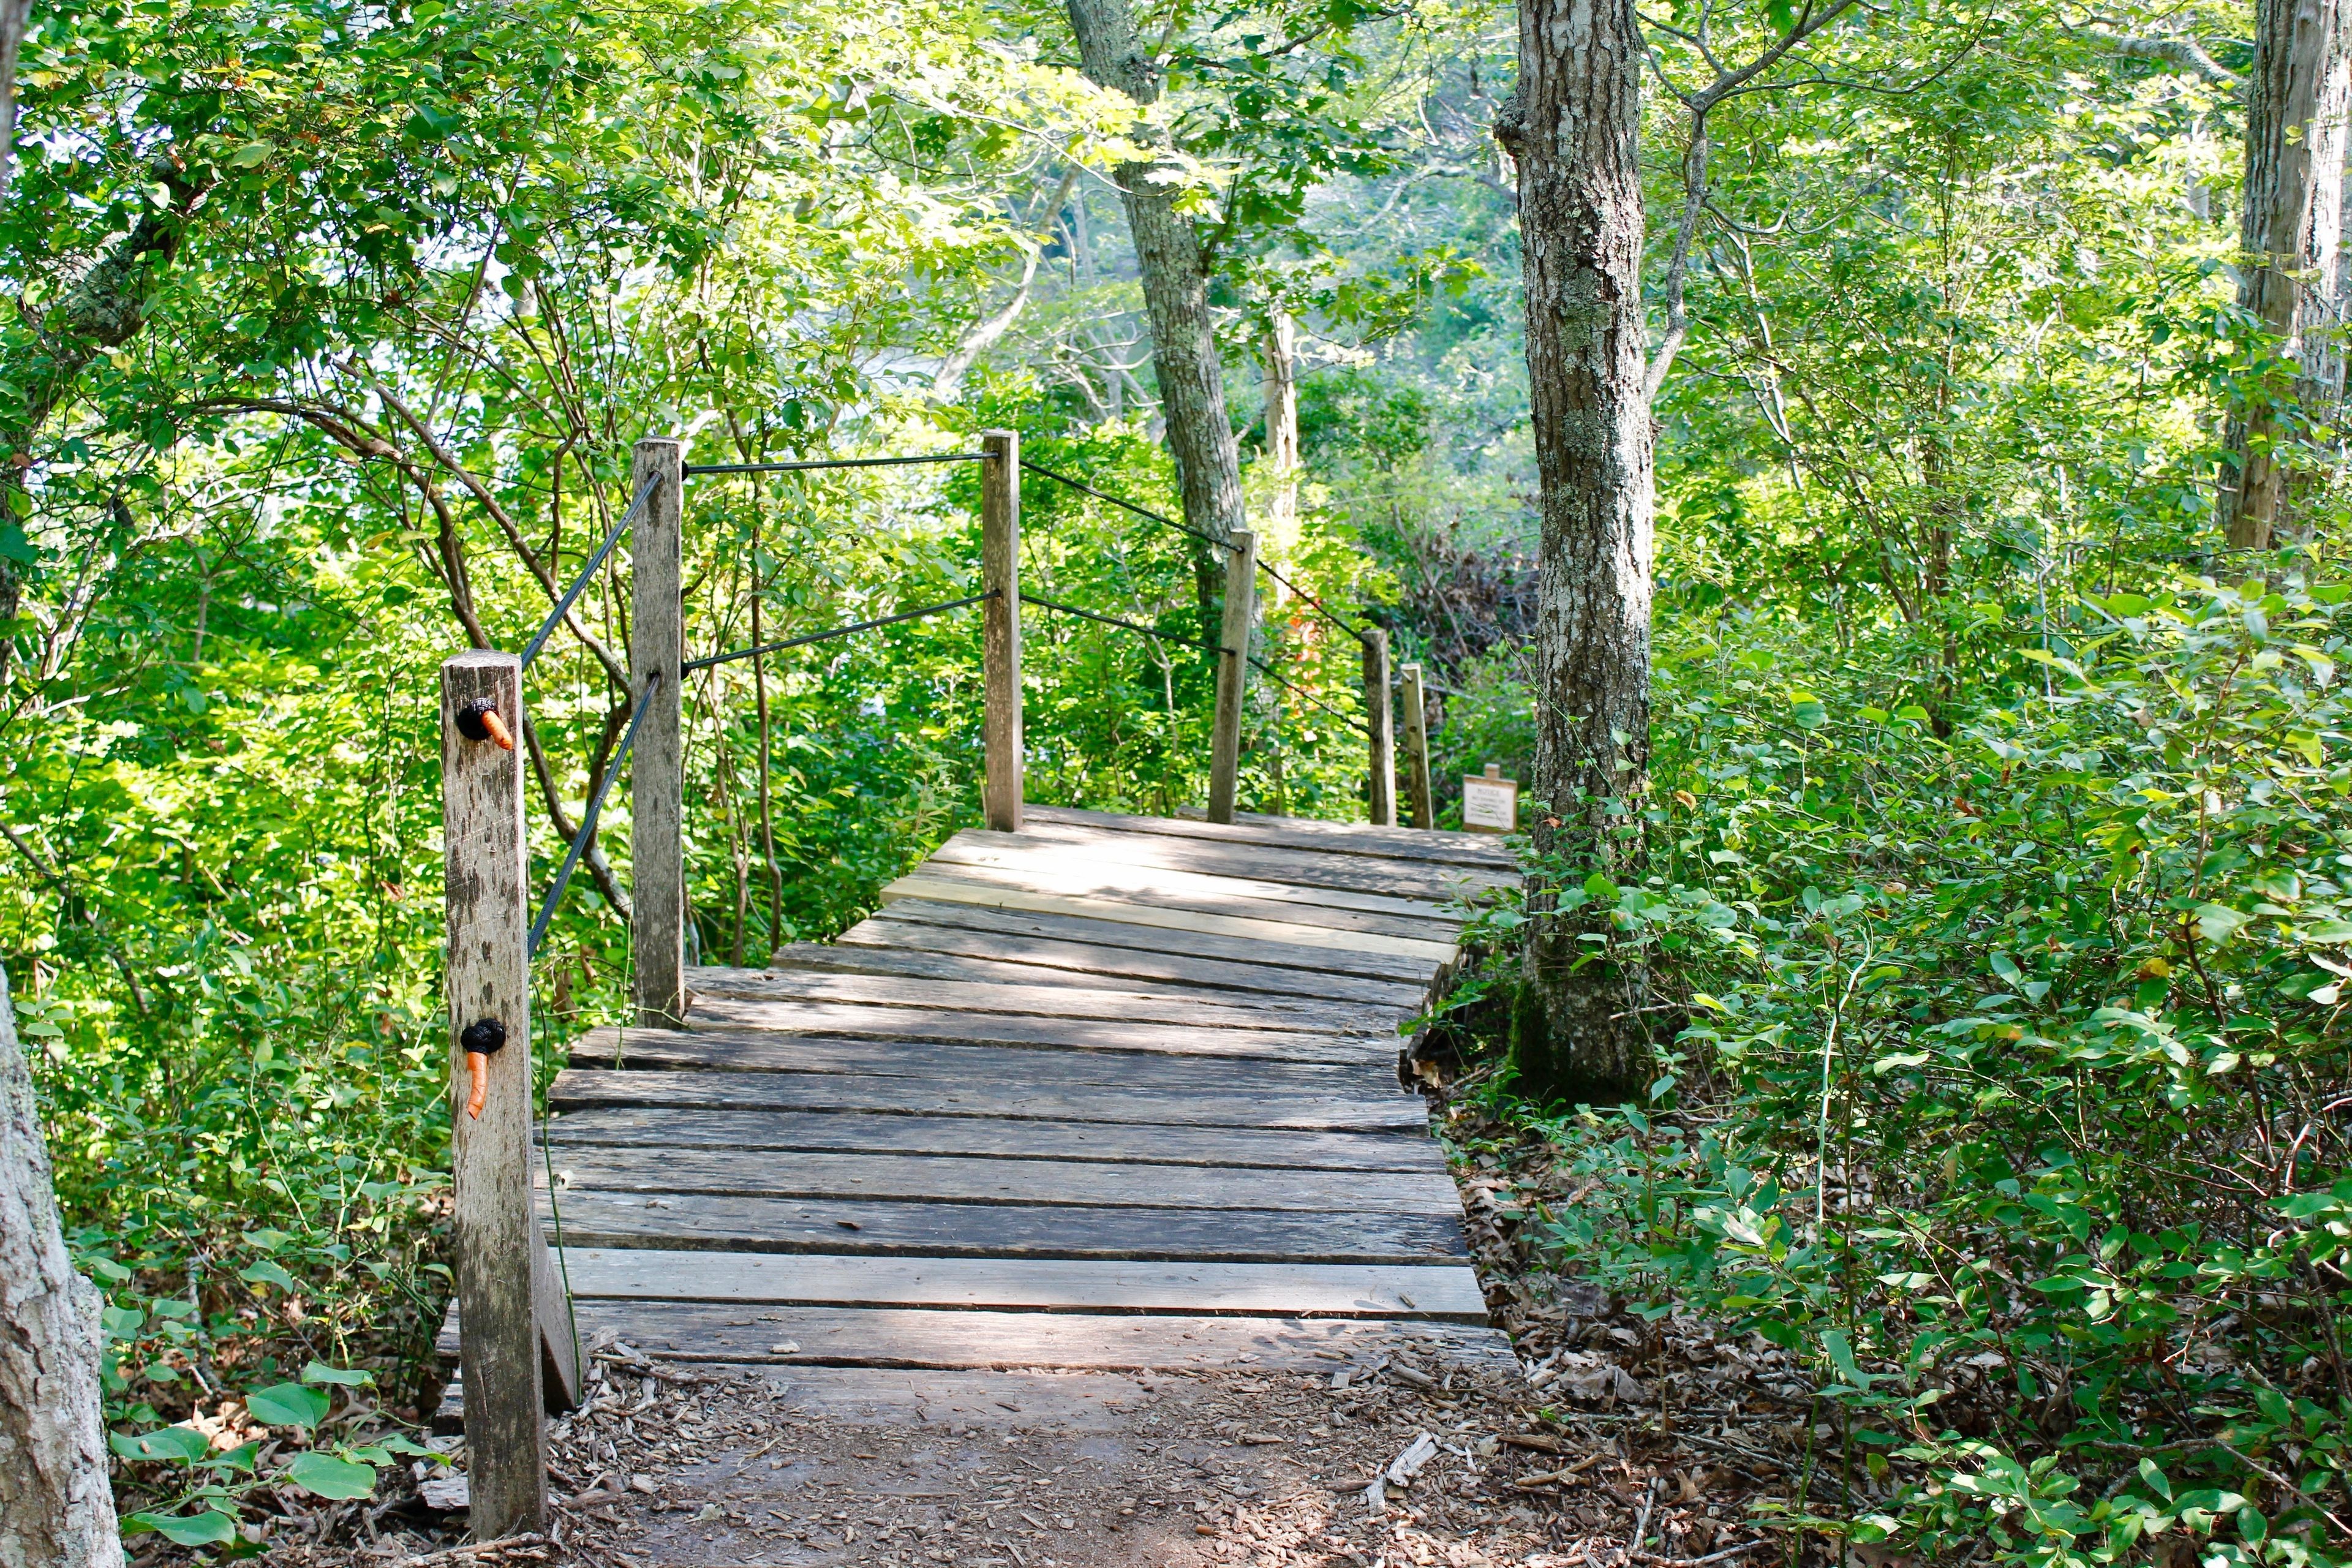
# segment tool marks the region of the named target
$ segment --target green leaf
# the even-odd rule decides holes
[[[1823,1347],[1842,1380],[1854,1388],[1867,1390],[1873,1385],[1874,1376],[1862,1371],[1855,1361],[1848,1336],[1843,1331],[1832,1329],[1822,1334]]]
[[[2217,945],[2227,942],[2242,928],[2252,922],[2253,917],[2224,905],[2209,902],[2198,906],[2195,914],[2200,934],[2207,942]]]
[[[297,1384],[281,1384],[248,1393],[246,1406],[255,1418],[268,1425],[315,1427],[331,1409],[331,1397],[323,1392]]]
[[[191,1547],[223,1544],[236,1538],[236,1522],[230,1514],[215,1510],[190,1516],[141,1512],[131,1515],[126,1522],[138,1528],[124,1533],[158,1532],[177,1545]]]
[[[373,1384],[373,1373],[363,1369],[349,1369],[331,1367],[312,1359],[304,1369],[300,1378],[307,1384],[328,1384],[345,1386],[368,1386]]]
[[[254,142],[236,149],[226,161],[229,167],[243,169],[256,167],[268,159],[275,150],[271,143]]]
[[[190,1463],[210,1453],[212,1444],[205,1435],[189,1427],[173,1426],[139,1434],[110,1436],[110,1447],[126,1460]]]
[[[270,1284],[289,1291],[297,1288],[297,1282],[286,1269],[273,1261],[263,1258],[239,1270],[238,1278],[250,1284]]]
[[[287,1468],[288,1478],[299,1486],[319,1497],[333,1500],[361,1500],[373,1495],[378,1475],[372,1466],[355,1463],[312,1450],[298,1455]]]

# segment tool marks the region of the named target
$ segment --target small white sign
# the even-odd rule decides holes
[[[1465,830],[1506,834],[1516,830],[1517,783],[1501,778],[1498,764],[1486,764],[1483,776],[1465,776],[1463,780],[1463,821]]]

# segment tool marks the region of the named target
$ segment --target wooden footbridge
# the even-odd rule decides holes
[[[990,600],[990,829],[961,832],[882,892],[883,909],[829,944],[788,946],[761,968],[671,967],[682,898],[655,879],[677,865],[676,743],[638,744],[633,818],[639,1021],[566,1041],[539,1148],[531,1148],[527,1054],[479,1048],[482,1017],[528,1014],[518,902],[485,881],[515,869],[521,781],[510,756],[466,739],[467,704],[520,705],[520,668],[504,655],[461,655],[448,678],[453,1058],[487,1069],[484,1114],[457,1111],[462,1376],[444,1407],[471,1428],[478,1532],[530,1523],[545,1494],[534,1460],[495,1457],[536,1433],[541,1404],[562,1405],[583,1343],[698,1362],[904,1369],[1150,1369],[1307,1363],[1407,1325],[1472,1357],[1507,1356],[1467,1259],[1458,1195],[1401,1067],[1401,1030],[1455,965],[1466,911],[1514,874],[1498,841],[1472,835],[1251,816],[1155,818],[1038,807],[1019,797],[1017,582]],[[660,507],[637,541],[637,603],[659,603]],[[674,623],[637,663],[654,690],[679,658]],[[992,464],[992,497],[1016,484],[1017,447]]]

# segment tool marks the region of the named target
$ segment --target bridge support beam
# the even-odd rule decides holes
[[[1390,694],[1390,653],[1386,631],[1374,627],[1362,633],[1364,699],[1369,730],[1368,751],[1368,822],[1374,826],[1396,826],[1393,709]]]
[[[1015,833],[1021,831],[1024,797],[1021,608],[1019,579],[1021,469],[1018,432],[993,429],[982,434],[982,591],[992,595],[983,603],[983,824],[991,831]]]
[[[683,441],[658,437],[641,440],[634,447],[630,494],[635,495],[651,478],[659,480],[633,528],[630,679],[635,700],[650,701],[634,748],[631,763],[632,946],[638,1026],[676,1028],[685,1017],[684,923],[687,916],[682,868],[682,492]],[[662,679],[647,699],[647,679],[657,671]]]

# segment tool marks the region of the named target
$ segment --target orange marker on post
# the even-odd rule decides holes
[[[488,1058],[506,1044],[506,1033],[503,1024],[495,1018],[483,1018],[468,1026],[460,1033],[460,1043],[467,1056],[470,1084],[467,1110],[468,1119],[478,1120],[485,1104],[488,1083]]]
[[[459,710],[457,720],[458,731],[469,740],[493,742],[503,750],[512,752],[515,740],[493,704],[478,700],[467,704]]]

